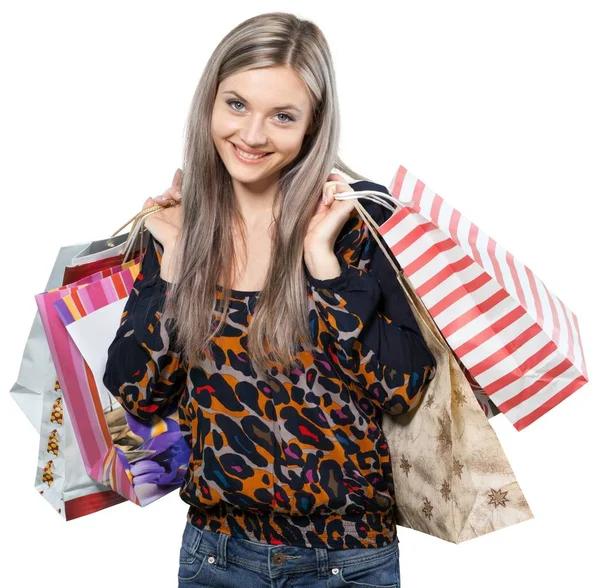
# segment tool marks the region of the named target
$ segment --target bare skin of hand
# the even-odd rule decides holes
[[[340,174],[330,174],[323,187],[323,193],[317,209],[310,223],[304,239],[304,260],[309,271],[313,277],[323,280],[337,277],[341,271],[340,264],[333,250],[334,245],[341,229],[355,207],[352,201],[336,200],[334,197],[336,193],[353,191]]]
[[[328,175],[328,180],[324,185],[321,199],[318,207],[310,223],[304,239],[304,250],[319,249],[332,250],[336,239],[341,229],[355,207],[352,201],[335,200],[333,196],[337,193],[353,191],[341,175],[332,173]]]
[[[175,173],[171,185],[161,196],[147,199],[144,204],[142,210],[152,207],[158,204],[164,208],[147,217],[144,224],[156,240],[160,242],[163,247],[163,251],[160,276],[167,281],[173,281],[170,269],[171,261],[180,232],[182,219],[181,214],[181,188],[183,171],[178,168]]]
[[[172,180],[172,185],[161,196],[147,199],[144,204],[142,210],[149,208],[157,204],[161,205],[163,209],[148,216],[145,221],[145,227],[149,230],[156,240],[160,242],[165,250],[173,248],[179,235],[181,227],[181,186],[183,173],[181,169],[177,169]]]

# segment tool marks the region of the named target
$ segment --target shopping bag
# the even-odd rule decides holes
[[[45,288],[45,292],[70,283],[80,284],[85,283],[86,279],[100,279],[116,271],[120,271],[126,263],[139,263],[140,253],[147,244],[147,231],[140,235],[128,233],[90,242],[61,247],[58,253]],[[39,313],[36,312],[25,347],[17,379],[9,392],[37,431],[40,431],[43,396],[45,390],[53,388],[56,374]],[[104,252],[111,254],[99,262],[95,256]],[[132,261],[126,259],[133,256]]]
[[[78,266],[65,268],[65,281],[67,277],[74,278],[71,282],[64,281],[62,288],[78,286],[95,282],[135,265],[140,263],[142,252],[138,251],[135,258],[129,261],[124,262],[121,256],[111,258],[114,265],[105,268],[95,262],[88,264],[83,264]]]
[[[113,340],[132,284],[127,283],[123,289],[118,281],[121,276],[117,275],[110,279],[91,285],[80,291],[72,291],[70,295],[54,303],[56,310],[73,342],[77,347],[89,368],[88,379],[93,381],[109,430],[118,436],[113,438],[114,448],[134,476],[132,483],[142,506],[181,486],[189,461],[190,452],[181,433],[178,417],[178,407],[174,406],[164,417],[156,417],[152,423],[145,422],[128,413],[105,387],[103,383],[108,348]],[[100,422],[102,416],[95,405],[93,416]],[[92,439],[83,439],[86,446],[92,443]],[[138,276],[139,264],[131,277]],[[109,286],[116,284],[114,290]]]
[[[10,394],[39,434],[42,415],[43,394],[49,387],[53,387],[55,376],[55,370],[39,314],[36,312],[25,347],[17,379],[10,390]],[[64,269],[71,261],[74,256],[85,244],[76,244],[71,246],[61,247],[58,253],[46,285],[45,289],[49,290],[61,285]]]
[[[544,284],[534,273],[401,166],[390,187],[391,195],[381,192],[367,191],[337,194],[336,199],[369,198],[395,211],[378,230],[456,356],[487,395],[518,431],[522,430],[584,385],[588,380],[577,318]]]
[[[101,510],[125,501],[122,496],[94,480],[87,474],[68,413],[64,405],[62,393],[58,379],[54,373],[42,397],[42,411],[40,427],[40,439],[37,468],[34,485],[36,489],[65,520],[72,520]]]
[[[103,271],[109,271],[120,266],[139,255],[142,250],[147,247],[148,235],[147,231],[142,230],[142,224],[137,224],[128,234],[116,235],[122,228],[118,230],[109,238],[94,241],[79,249],[64,269],[63,276],[63,284],[71,284],[88,276]]]
[[[41,422],[38,426],[40,435],[37,470],[35,480],[35,488],[65,520],[70,520],[93,513],[125,501],[124,497],[90,477],[84,464],[68,411],[64,401],[63,394],[38,312],[37,317],[45,346],[47,363],[50,367],[47,382],[43,385]],[[121,270],[139,263],[139,257],[120,266],[109,268],[80,279],[70,286],[94,283]],[[79,270],[86,274],[94,264],[78,265]],[[57,290],[63,290],[66,286],[59,286]]]
[[[456,355],[453,350],[449,348],[453,355],[460,369],[466,378],[469,385],[481,409],[488,418],[489,419],[501,413],[500,411],[490,398],[472,376]]]
[[[26,343],[17,380],[9,392],[39,434],[39,441],[36,472],[34,486],[49,504],[66,520],[72,520],[98,511],[124,501],[123,497],[93,479],[87,474],[75,436],[69,413],[63,401],[62,392],[39,313],[37,311]],[[85,244],[77,244],[60,248],[46,286],[46,290],[61,286],[64,269]]]
[[[123,256],[123,251],[128,238],[128,234],[122,234],[93,242],[81,249],[75,254],[69,267],[75,267],[99,261],[103,261],[118,256]]]
[[[425,340],[436,361],[436,369],[419,405],[412,411],[396,415],[384,412],[382,416],[382,428],[389,447],[394,485],[394,515],[397,524],[455,543],[462,542],[534,518],[529,506],[493,428],[478,403],[466,377],[441,333],[412,285],[382,245],[378,226],[356,199],[355,206],[392,266]]]
[[[125,269],[89,283],[65,286],[37,295],[36,300],[48,342],[63,390],[66,404],[73,420],[74,430],[87,472],[95,480],[111,488],[127,499],[143,507],[180,486],[189,462],[189,449],[181,434],[176,407],[163,418],[157,416],[153,423],[143,422],[126,412],[103,385],[102,380],[108,347],[113,339],[127,298],[142,264],[124,264]],[[163,207],[157,206],[142,212],[145,216]]]

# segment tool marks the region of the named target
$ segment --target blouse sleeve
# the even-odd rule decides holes
[[[171,402],[179,399],[186,381],[186,373],[180,353],[173,347],[176,335],[172,319],[164,317],[163,312],[169,283],[160,277],[160,262],[162,258],[162,246],[150,234],[147,250],[144,256],[141,269],[134,283],[129,297],[125,305],[115,337],[109,348],[103,383],[126,411],[143,420],[152,420],[153,415],[163,416],[169,413]]]
[[[408,302],[392,268],[370,232],[365,236],[366,229],[361,217],[351,217],[349,229],[344,226],[336,243],[336,255],[341,267],[341,275],[325,280],[315,279],[304,266],[316,310],[311,312],[310,321],[313,336],[320,347],[331,351],[331,358],[347,377],[362,388],[368,396],[384,410],[394,415],[407,412],[417,407],[428,383],[435,374],[436,362],[424,340]],[[363,205],[378,224],[384,222],[392,213],[377,203],[361,200]],[[370,182],[355,182],[352,186],[354,190],[370,189],[387,192],[384,186]]]

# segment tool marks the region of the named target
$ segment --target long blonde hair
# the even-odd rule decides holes
[[[230,176],[219,156],[211,136],[211,115],[219,83],[228,76],[251,69],[272,66],[292,67],[306,85],[312,101],[312,132],[306,136],[300,152],[294,161],[280,171],[277,194],[281,199],[281,212],[275,223],[272,252],[266,281],[258,297],[248,334],[248,352],[253,368],[262,372],[275,362],[285,371],[291,367],[301,344],[305,350],[314,350],[308,322],[307,287],[303,266],[303,240],[320,199],[323,185],[333,168],[354,178],[368,180],[344,164],[337,154],[340,132],[340,121],[334,69],[329,48],[323,33],[314,23],[283,12],[271,12],[252,17],[238,25],[223,38],[210,57],[197,86],[190,109],[186,128],[182,191],[182,227],[174,263],[174,283],[162,312],[175,318],[177,344],[191,367],[199,365],[206,352],[212,355],[212,342],[225,325],[231,297],[232,268],[236,268],[233,229],[244,224],[237,206]],[[216,294],[221,268],[226,268],[221,302],[215,310]]]

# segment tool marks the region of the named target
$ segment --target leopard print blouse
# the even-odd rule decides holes
[[[180,427],[191,451],[187,473],[179,492],[182,500],[189,505],[187,519],[196,527],[252,541],[278,545],[340,549],[380,547],[399,540],[393,515],[394,491],[389,449],[381,427],[382,410],[397,414],[415,409],[435,369],[435,360],[425,344],[410,307],[390,265],[359,215],[353,212],[336,239],[335,251],[342,269],[340,276],[324,280],[315,279],[305,267],[310,328],[319,353],[301,350],[297,356],[300,365],[286,376],[273,367],[269,374],[257,374],[247,351],[247,330],[260,292],[232,291],[232,300],[224,331],[215,340],[213,357],[190,371],[172,344],[173,332],[171,320],[163,320],[162,310],[169,284],[160,277],[161,245],[150,238],[143,264],[124,309],[119,329],[109,349],[103,383],[129,413],[143,420],[155,418],[177,403]],[[393,214],[387,209],[366,199],[360,202],[379,225]],[[351,184],[354,190],[370,189],[387,192],[385,186],[360,180]],[[215,307],[223,292],[217,285]]]

